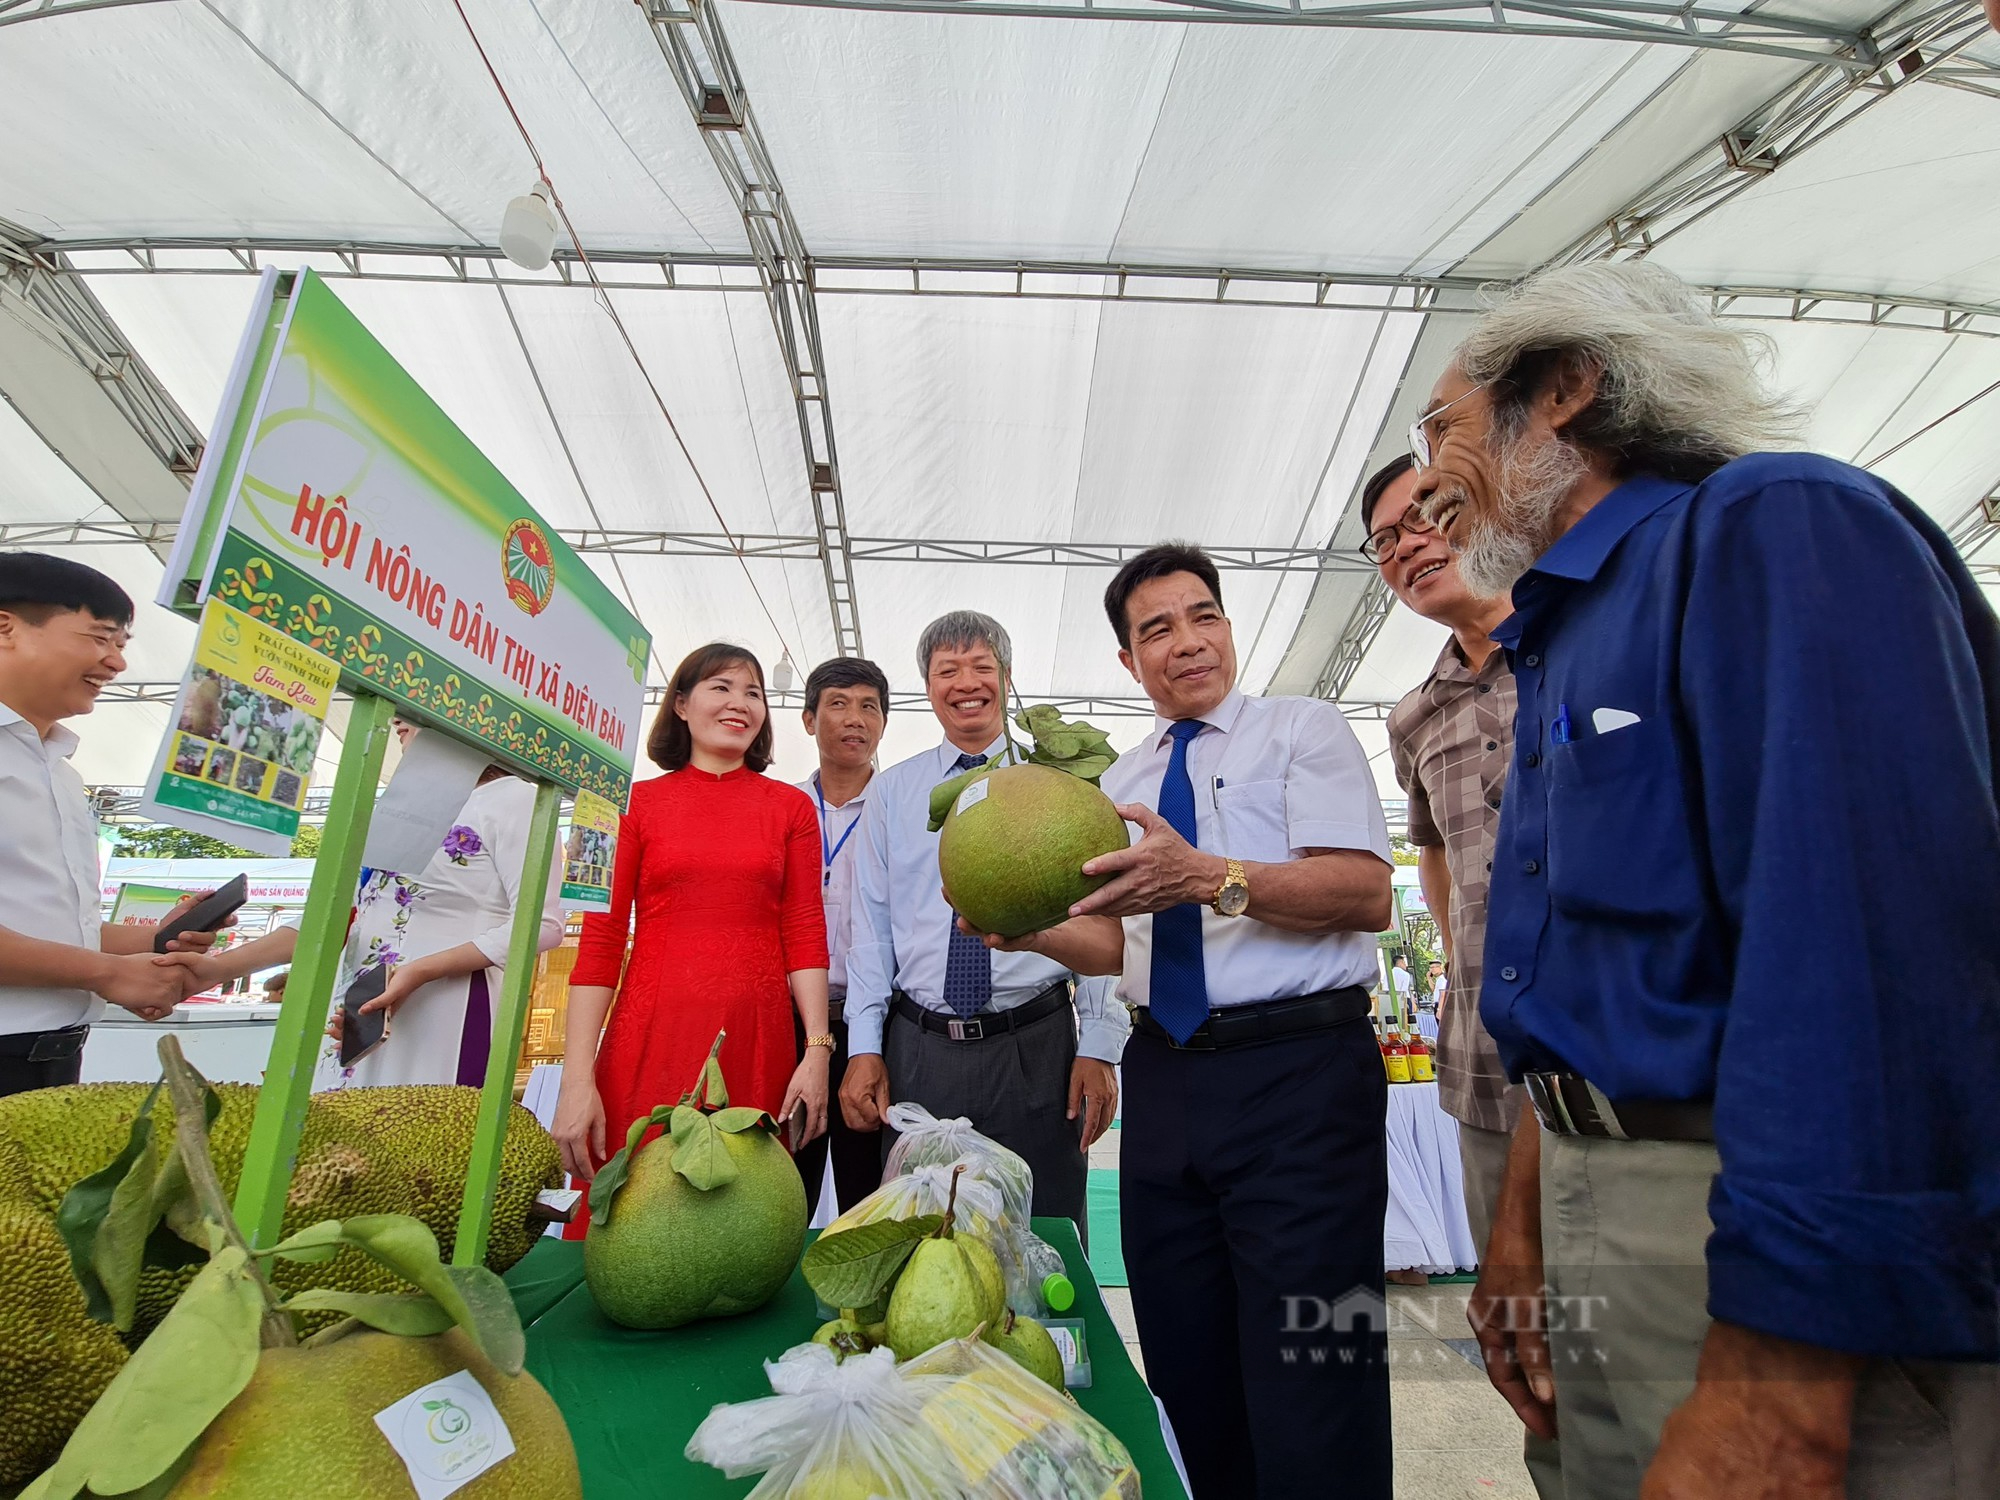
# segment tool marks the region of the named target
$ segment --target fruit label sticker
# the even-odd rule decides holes
[[[300,821],[339,667],[333,659],[213,597],[203,609],[192,662],[177,695],[173,717],[150,774],[143,808],[153,818],[270,856],[288,856]]]
[[[620,818],[618,806],[587,791],[577,793],[565,846],[560,899],[565,909],[606,912],[610,911],[612,880]]]
[[[462,1371],[421,1388],[376,1414],[374,1421],[405,1465],[419,1500],[442,1500],[516,1452],[510,1433],[486,1391],[468,1371]]]
[[[962,816],[987,797],[989,789],[989,780],[983,777],[970,785],[961,793],[956,806],[957,815]]]

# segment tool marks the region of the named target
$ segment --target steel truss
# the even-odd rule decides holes
[[[1980,0],[1941,4],[1933,0],[1903,0],[1835,56],[1826,57],[1782,91],[1754,110],[1718,141],[1703,148],[1632,199],[1611,218],[1552,259],[1557,264],[1620,255],[1643,255],[1736,197],[1902,89],[1929,78],[2000,97],[2000,69],[1960,54],[1970,43],[1989,33]]]
[[[1848,69],[1869,70],[1872,56],[1868,32],[1809,20],[1678,0],[1600,0],[1596,3],[1560,3],[1556,0],[1259,0],[949,0],[763,0],[770,3],[834,9],[1192,23],[1300,26],[1618,41],[1750,54],[1813,62],[1844,55]],[[649,10],[667,10],[661,0],[648,0]]]
[[[819,257],[804,272],[816,296],[908,296],[1290,307],[1445,316],[1474,316],[1478,306],[1439,305],[1440,294],[1504,286],[1504,281],[1466,276],[1405,276],[1319,270],[1091,262],[880,257]],[[560,250],[545,276],[515,271],[498,249],[312,239],[143,238],[50,241],[35,248],[39,254],[59,254],[84,275],[256,275],[269,263],[290,270],[305,261],[327,279],[479,283],[529,287],[588,286],[573,250]],[[1742,285],[1697,285],[1718,316],[1757,321],[1833,323],[2000,337],[2000,304],[1812,287]],[[590,255],[604,284],[619,289],[763,293],[753,257],[670,251],[609,251]]]
[[[1103,717],[1152,716],[1156,710],[1149,699],[1135,695],[1077,693],[1025,694],[1026,701],[1052,704],[1066,716]],[[136,681],[120,679],[99,693],[98,703],[167,704],[173,702],[182,684],[177,681]],[[1355,721],[1382,721],[1395,704],[1389,701],[1364,700],[1338,704],[1344,715]],[[921,691],[891,691],[890,712],[930,712],[928,697]],[[802,689],[771,690],[767,700],[774,709],[804,709]],[[666,694],[666,685],[650,683],[645,690],[645,705],[650,708],[659,706]]]
[[[0,27],[27,21],[101,9],[116,8],[141,4],[159,3],[159,0],[0,0]]]
[[[816,305],[806,250],[714,8],[707,0],[693,0],[685,11],[647,6],[653,33],[714,162],[739,210],[792,387],[836,647],[842,655],[862,655],[863,644]]]
[[[1135,542],[1027,541],[858,537],[849,539],[851,555],[858,561],[912,563],[958,563],[1116,568],[1151,544]],[[751,558],[812,561],[819,557],[817,538],[809,535],[765,535],[582,528],[559,530],[559,534],[576,552],[623,556]],[[76,544],[170,546],[178,529],[178,522],[133,522],[118,520],[0,522],[0,546],[34,548]],[[1205,550],[1220,569],[1259,572],[1375,572],[1375,567],[1356,555],[1311,548],[1205,546]]]
[[[0,219],[0,306],[69,354],[92,378],[166,468],[190,483],[200,460],[203,438],[76,273],[64,255],[37,242],[37,237]]]

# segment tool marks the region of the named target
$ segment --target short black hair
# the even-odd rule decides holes
[[[131,624],[136,610],[130,597],[111,577],[71,559],[33,552],[0,552],[0,609],[40,626],[57,613],[86,611],[96,618],[125,628]]]
[[[1374,532],[1373,520],[1375,507],[1385,492],[1401,477],[1414,469],[1414,459],[1407,453],[1403,453],[1390,460],[1369,477],[1363,488],[1361,498],[1361,516],[1365,536]]]
[[[890,703],[888,680],[882,669],[870,659],[856,657],[838,657],[818,664],[807,676],[803,691],[805,712],[817,714],[821,697],[827,690],[838,687],[871,687],[877,692],[881,708],[886,716]]]
[[[695,649],[682,660],[671,679],[650,732],[647,747],[648,756],[665,771],[677,771],[690,764],[693,750],[690,727],[674,710],[674,700],[691,692],[699,683],[735,665],[749,666],[762,692],[765,688],[765,678],[761,663],[751,650],[720,640]],[[767,702],[764,723],[745,753],[745,764],[750,771],[761,774],[772,764],[774,735]]]
[[[1131,630],[1126,610],[1129,598],[1140,584],[1180,572],[1193,574],[1207,587],[1218,608],[1223,604],[1218,569],[1206,553],[1191,543],[1170,541],[1146,549],[1128,560],[1120,567],[1105,591],[1104,607],[1121,649],[1130,650]]]

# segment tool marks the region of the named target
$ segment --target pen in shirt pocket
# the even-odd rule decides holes
[[[1560,703],[1551,727],[1551,743],[1558,745],[1566,745],[1572,742],[1572,728],[1569,709],[1567,703]]]
[[[1217,829],[1222,847],[1226,849],[1229,843],[1226,826],[1218,795],[1225,785],[1224,779],[1218,775],[1211,778],[1211,805],[1216,817]]]

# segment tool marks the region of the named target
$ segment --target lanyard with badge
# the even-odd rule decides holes
[[[849,825],[837,842],[830,841],[830,811],[824,797],[822,784],[819,775],[814,773],[814,786],[819,808],[823,862],[823,890],[830,886],[831,873],[834,863],[860,821],[858,815]]]

